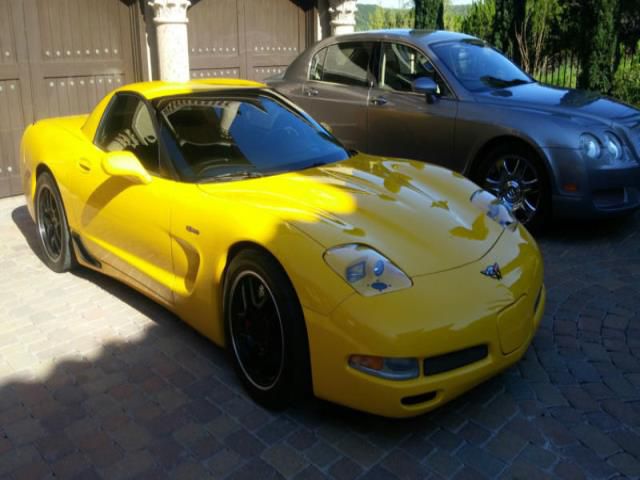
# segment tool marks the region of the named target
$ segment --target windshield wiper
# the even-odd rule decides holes
[[[221,182],[233,180],[238,179],[244,179],[259,178],[264,176],[262,173],[254,171],[248,171],[245,170],[241,171],[231,172],[214,176],[204,178],[198,180],[198,183],[206,183]]]
[[[484,76],[479,79],[484,83],[494,87],[501,88],[526,84],[531,83],[531,81],[519,78],[515,78],[510,80],[507,80],[491,76]]]

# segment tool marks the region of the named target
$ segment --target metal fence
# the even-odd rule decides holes
[[[573,51],[566,51],[547,57],[546,63],[543,67],[536,70],[532,74],[539,82],[562,87],[571,88],[575,88],[579,71],[579,63],[577,57]],[[633,59],[633,55],[629,54],[624,54],[620,60],[619,69],[625,69],[631,66]]]

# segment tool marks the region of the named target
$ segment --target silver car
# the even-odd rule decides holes
[[[304,52],[291,64],[282,77],[271,79],[270,85],[297,103],[319,121],[326,123],[346,146],[373,154],[422,160],[440,164],[463,173],[509,204],[520,221],[536,229],[552,215],[563,217],[589,217],[613,215],[632,211],[640,206],[640,110],[596,94],[539,84],[496,50],[481,40],[464,34],[440,31],[385,30],[359,33],[325,39]]]

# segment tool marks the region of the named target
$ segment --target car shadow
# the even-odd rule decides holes
[[[157,327],[168,328],[179,331],[181,336],[188,337],[192,346],[226,371],[224,375],[225,381],[230,383],[235,393],[240,396],[247,402],[253,403],[242,389],[240,384],[235,378],[232,367],[227,361],[224,349],[217,346],[201,335],[171,312],[140,293],[124,284],[101,273],[87,268],[80,267],[69,273],[95,285],[125,303],[153,321]],[[368,425],[387,425],[389,420],[356,411],[314,398],[305,400],[300,404],[281,413],[286,416],[294,417],[303,424],[325,424],[331,419],[339,424],[349,424],[358,425],[364,423]],[[32,251],[42,262],[44,254],[38,238],[35,224],[29,215],[25,205],[12,210],[12,219]],[[405,422],[415,425],[415,419]]]
[[[638,230],[640,223],[640,211],[624,216],[610,218],[594,219],[555,219],[548,225],[546,229],[537,236],[540,240],[548,240],[552,241],[561,240],[584,242],[599,240],[605,237],[611,240],[618,240],[623,239]]]

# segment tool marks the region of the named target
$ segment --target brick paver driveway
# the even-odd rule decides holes
[[[208,343],[168,312],[128,288],[88,270],[60,276],[50,272],[39,259],[34,227],[20,198],[0,200],[0,478],[164,478],[284,478],[392,479],[501,477],[531,479],[548,477],[579,478],[639,477],[640,468],[640,215],[623,222],[558,226],[542,240],[549,297],[546,315],[532,347],[520,364],[449,405],[421,418],[400,421],[377,418],[317,401],[275,414],[257,407],[242,393],[222,350]]]

